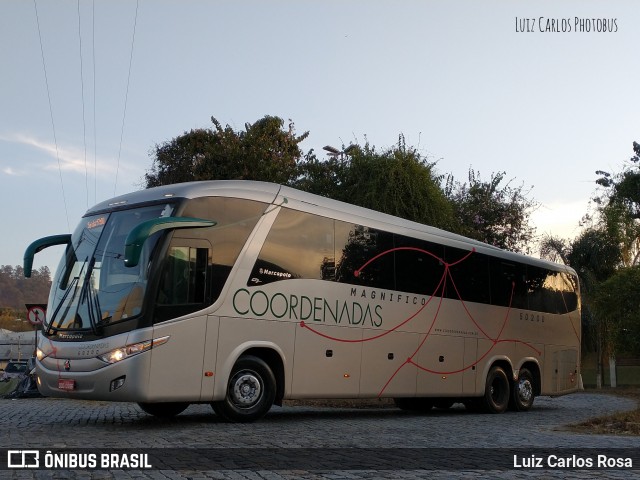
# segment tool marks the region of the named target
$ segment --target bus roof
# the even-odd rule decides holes
[[[246,199],[270,203],[286,202],[287,207],[320,215],[329,216],[340,220],[358,222],[373,228],[388,229],[396,233],[432,240],[436,237],[438,242],[461,248],[475,248],[480,252],[499,257],[542,267],[575,273],[570,267],[552,262],[504,250],[497,247],[434,227],[407,220],[387,214],[302,191],[289,187],[267,182],[244,180],[212,180],[180,183],[150,188],[125,194],[102,202],[89,209],[85,215],[90,215],[100,212],[130,207],[136,205],[160,201],[164,199],[197,198],[211,196],[223,196]]]

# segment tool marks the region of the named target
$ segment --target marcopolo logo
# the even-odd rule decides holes
[[[7,455],[7,467],[10,468],[20,469],[33,468],[39,468],[40,464],[40,452],[37,450],[8,450]]]

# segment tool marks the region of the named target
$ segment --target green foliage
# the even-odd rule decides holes
[[[600,194],[594,199],[597,206],[597,216],[596,221],[620,244],[622,253],[621,261],[624,266],[631,266],[640,264],[640,144],[633,142],[633,148],[634,154],[623,167],[621,172],[614,174],[602,171],[595,172],[601,176],[595,182],[603,188]]]
[[[619,243],[609,233],[606,229],[592,227],[585,230],[573,241],[568,241],[548,236],[542,239],[540,252],[542,257],[568,265],[575,269],[580,278],[582,306],[582,317],[583,347],[584,351],[595,351],[598,347],[598,341],[603,339],[601,330],[603,326],[594,308],[594,299],[600,285],[615,273],[620,264],[621,252]]]
[[[312,150],[303,155],[299,145],[309,134],[296,136],[292,121],[284,131],[284,122],[278,117],[266,116],[252,124],[246,123],[244,131],[235,131],[228,124],[225,128],[212,116],[214,128],[193,130],[155,147],[152,153],[154,159],[152,167],[145,177],[147,187],[195,180],[226,179],[260,180],[289,185],[302,190],[365,207],[407,219],[464,234],[500,247],[517,251],[527,251],[534,231],[529,222],[529,215],[535,204],[521,187],[513,187],[510,182],[504,183],[504,173],[493,174],[489,182],[483,182],[478,174],[470,169],[469,183],[461,184],[450,179],[445,192],[442,187],[443,176],[436,173],[435,163],[430,162],[411,146],[406,146],[403,134],[396,145],[386,149],[378,149],[366,142],[364,146],[352,145],[324,161],[318,159]]]
[[[462,183],[455,181],[452,176],[448,178],[445,191],[452,203],[461,234],[507,250],[526,253],[530,253],[531,243],[535,235],[535,229],[530,223],[530,216],[538,204],[528,198],[529,191],[525,190],[523,185],[517,186],[512,186],[512,180],[505,182],[505,172],[493,173],[488,181],[482,181],[480,173],[469,168],[468,182]]]
[[[0,267],[0,307],[10,308],[20,310],[25,310],[24,303],[46,303],[51,285],[50,270],[46,266],[39,269],[34,269],[31,278],[23,278],[23,270],[21,266],[12,267],[8,265],[4,265]]]
[[[639,276],[636,267],[640,262],[640,144],[633,142],[634,154],[619,173],[612,174],[604,171],[597,171],[598,178],[595,182],[602,188],[595,200],[597,214],[584,217],[591,225],[570,243],[556,238],[547,238],[542,243],[542,255],[551,258],[560,258],[580,274],[583,305],[583,331],[587,333],[583,338],[591,339],[591,346],[596,345],[600,355],[599,365],[605,355],[632,350],[638,352],[640,321],[635,313],[640,303],[640,299],[636,293]]]
[[[401,134],[397,144],[385,150],[379,151],[367,142],[364,147],[354,146],[348,149],[348,154],[333,157],[325,162],[320,162],[313,156],[307,156],[300,166],[300,176],[292,186],[308,191],[414,221],[450,230],[453,226],[453,211],[440,186],[441,177],[435,174],[435,164],[427,161],[414,148],[406,146],[404,138]]]
[[[157,146],[152,152],[154,158],[152,168],[145,176],[146,188],[167,184],[198,180],[229,179],[261,180],[279,183],[287,183],[297,176],[297,163],[303,156],[298,144],[308,136],[308,132],[296,137],[293,122],[289,123],[287,130],[283,130],[284,121],[278,117],[266,116],[252,124],[245,124],[245,131],[235,131],[228,124],[224,128],[219,121],[212,117],[213,129],[196,129]]]
[[[635,355],[640,354],[640,302],[640,266],[620,269],[604,282],[599,287],[594,298],[594,309],[602,323],[603,344],[608,347],[607,354],[619,354],[623,353]]]

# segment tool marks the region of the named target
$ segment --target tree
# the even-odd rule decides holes
[[[435,163],[431,163],[421,156],[416,149],[405,144],[404,136],[400,134],[398,143],[390,148],[380,151],[367,142],[364,146],[351,146],[347,149],[348,153],[335,156],[324,162],[319,161],[314,155],[308,155],[299,167],[300,175],[292,185],[300,189],[425,224],[441,228],[452,229],[453,211],[440,186],[442,178],[435,173]]]
[[[168,184],[199,180],[230,179],[262,180],[286,184],[297,176],[297,164],[302,156],[299,144],[308,136],[308,132],[298,136],[295,133],[294,124],[290,122],[287,130],[283,129],[284,121],[278,117],[266,116],[252,124],[246,122],[244,131],[235,131],[228,125],[223,128],[220,122],[212,116],[213,129],[195,129],[162,144],[156,145],[152,153],[154,160],[150,171],[145,176],[146,188]]]
[[[493,173],[488,181],[483,181],[479,172],[469,168],[468,182],[462,183],[457,181],[451,176],[447,179],[446,194],[453,204],[454,214],[458,222],[459,232],[464,235],[507,250],[526,253],[531,253],[531,243],[535,235],[535,229],[530,223],[530,215],[537,206],[536,202],[528,198],[523,185],[517,186],[512,186],[512,180],[504,183],[506,172]]]
[[[603,354],[611,356],[622,353],[634,355],[640,354],[640,302],[640,266],[621,268],[607,279],[598,289],[594,298],[594,307],[598,317],[603,320],[603,329],[604,344],[607,349]]]
[[[604,189],[594,200],[597,206],[597,214],[595,221],[608,230],[609,234],[617,239],[621,246],[622,252],[622,262],[624,266],[632,266],[640,264],[640,144],[633,142],[634,155],[624,164],[621,172],[613,174],[603,171],[597,171],[596,174],[601,176],[595,182]]]
[[[598,386],[601,386],[604,358],[607,354],[616,350],[616,338],[608,333],[610,329],[606,318],[598,315],[594,306],[595,300],[601,284],[611,277],[620,265],[622,253],[618,239],[611,236],[607,229],[593,227],[583,231],[577,238],[570,242],[554,237],[546,236],[541,243],[541,257],[561,262],[574,268],[580,277],[582,306],[582,335],[583,351],[597,351],[597,366]]]
[[[364,146],[352,145],[325,161],[319,160],[312,150],[303,155],[299,145],[308,135],[308,131],[297,137],[291,120],[286,131],[283,122],[279,117],[266,116],[253,124],[245,123],[245,131],[235,131],[228,125],[224,127],[212,116],[214,128],[193,130],[155,147],[152,169],[145,175],[146,187],[196,180],[219,179],[245,179],[269,181],[293,186],[302,190],[380,211],[407,219],[464,234],[500,247],[518,251],[526,251],[534,230],[529,224],[529,214],[536,204],[527,198],[523,187],[512,187],[511,182],[503,183],[505,173],[494,174],[489,182],[482,182],[479,174],[470,169],[469,185],[450,181],[446,192],[442,189],[443,176],[436,173],[436,164],[423,157],[415,147],[407,146],[402,133],[396,145],[386,149],[378,149],[366,142]]]
[[[21,266],[13,267],[9,265],[2,265],[0,268],[0,307],[24,311],[25,307],[25,303],[46,303],[51,285],[50,270],[46,266],[33,271],[31,278],[23,278],[23,270]]]

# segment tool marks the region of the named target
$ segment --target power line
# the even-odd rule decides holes
[[[121,130],[120,143],[118,153],[116,175],[114,187],[114,197],[116,194],[117,183],[118,179],[119,167],[121,155],[122,144],[125,122],[129,89],[134,46],[136,29],[137,21],[139,0],[136,0],[136,9],[135,13],[130,55],[126,89],[124,106],[122,124]]]
[[[82,109],[83,131],[84,154],[85,174],[86,199],[87,209],[89,206],[89,195],[88,178],[87,155],[86,132],[85,107],[84,88],[83,63],[82,52],[81,18],[80,11],[80,0],[77,0],[78,33],[79,45],[80,69],[81,91]]]
[[[63,200],[68,231],[71,231],[70,227],[69,218],[65,193],[58,147],[56,132],[49,86],[44,53],[40,26],[36,0],[33,0],[36,20],[38,32],[41,55],[46,88],[51,121],[55,146],[61,186]]]
[[[94,137],[94,204],[97,203],[97,135],[96,112],[96,73],[95,50],[95,0],[92,0],[92,53],[93,75],[93,115]]]

